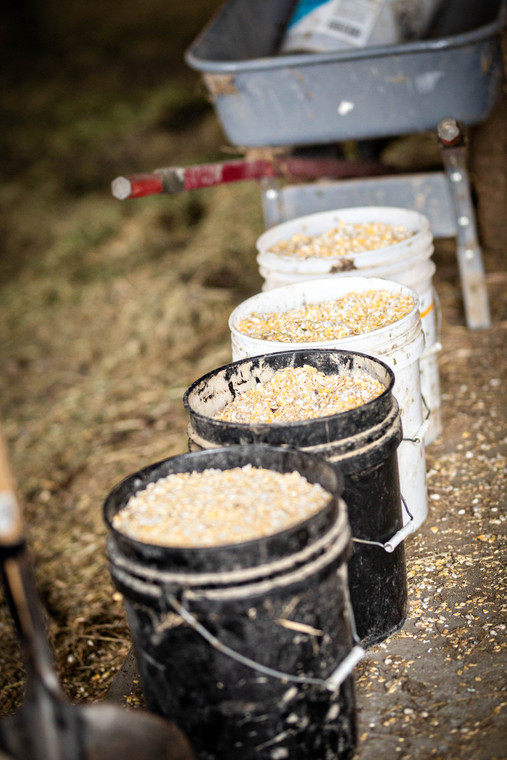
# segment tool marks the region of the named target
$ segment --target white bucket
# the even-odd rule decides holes
[[[424,405],[429,412],[428,425],[424,441],[425,445],[431,444],[442,432],[441,400],[438,354],[441,348],[440,337],[440,312],[438,299],[432,283],[432,278],[436,270],[435,263],[430,259],[419,262],[392,277],[386,275],[387,279],[392,279],[413,289],[419,295],[419,302],[421,321],[425,339],[425,349],[419,361],[421,377],[421,389]]]
[[[387,265],[396,262],[401,262],[412,257],[430,257],[433,251],[433,239],[427,217],[413,210],[394,207],[370,206],[335,209],[295,218],[270,228],[257,239],[258,264],[264,267],[269,275],[281,277],[285,274],[299,274],[306,279],[311,275],[331,275],[348,268],[362,269]],[[274,245],[280,241],[288,239],[297,233],[312,237],[317,236],[337,226],[341,222],[356,224],[375,222],[402,226],[414,233],[410,237],[396,244],[382,248],[337,257],[298,259],[294,256],[270,252]]]
[[[378,278],[331,278],[307,281],[259,293],[240,304],[231,314],[229,319],[233,361],[258,355],[302,348],[337,348],[361,352],[382,360],[391,367],[395,374],[394,394],[399,404],[404,438],[398,449],[398,459],[401,492],[412,518],[406,517],[405,524],[410,532],[416,530],[426,519],[428,507],[427,500],[426,469],[424,442],[425,416],[421,395],[419,361],[424,349],[424,335],[421,322],[419,300],[415,292],[402,284]],[[284,312],[311,303],[318,303],[339,298],[353,292],[362,292],[371,289],[385,290],[412,296],[416,303],[409,314],[389,326],[367,333],[334,340],[309,343],[285,343],[252,338],[238,331],[238,325],[244,317],[252,313]]]
[[[416,291],[419,297],[426,348],[420,361],[421,387],[424,402],[430,412],[429,423],[425,438],[425,445],[432,443],[442,431],[440,386],[438,362],[438,352],[441,348],[439,332],[438,306],[432,280],[436,268],[431,258],[433,251],[433,239],[427,217],[415,211],[394,207],[377,207],[373,206],[338,209],[296,218],[267,230],[257,241],[259,271],[264,280],[263,291],[307,280],[329,277],[380,277],[401,283]],[[403,226],[414,233],[411,237],[394,245],[370,251],[335,257],[299,259],[294,256],[270,252],[276,243],[300,233],[309,236],[318,236],[336,226],[340,220],[354,224],[374,222]]]

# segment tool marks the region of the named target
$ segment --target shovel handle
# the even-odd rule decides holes
[[[15,481],[9,463],[5,439],[0,429],[0,548],[11,549],[23,544],[25,539],[23,521],[22,523],[21,512],[15,491]]]
[[[46,694],[51,694],[53,698],[62,699],[62,694],[54,668],[51,654],[47,640],[45,622],[41,611],[31,564],[28,554],[20,504],[16,496],[14,478],[9,464],[5,439],[0,428],[0,564],[7,594],[7,600],[20,637],[27,673],[27,694],[29,688],[33,690],[35,700],[42,699],[47,700]],[[60,757],[59,753],[50,757]]]

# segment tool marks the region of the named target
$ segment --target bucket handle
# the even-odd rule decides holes
[[[267,667],[247,657],[225,645],[201,624],[172,594],[168,594],[167,598],[174,610],[200,635],[218,651],[252,669],[269,676],[295,683],[307,684],[323,686],[329,691],[333,692],[337,690],[351,673],[356,664],[363,658],[365,651],[361,646],[355,645],[328,678],[324,679],[293,675]]]
[[[401,499],[403,507],[410,519],[406,524],[391,537],[387,542],[383,543],[375,541],[355,538],[353,536],[352,540],[354,543],[358,543],[376,546],[384,549],[388,553],[392,553],[397,547],[407,536],[413,532],[414,528],[413,524],[414,522],[414,518],[408,508],[405,499],[401,495]]]
[[[431,410],[423,394],[421,392],[421,399],[426,412],[424,419],[420,426],[413,436],[409,438],[403,438],[402,441],[406,441],[415,443],[420,444],[423,442],[430,424]]]

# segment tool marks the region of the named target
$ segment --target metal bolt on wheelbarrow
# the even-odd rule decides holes
[[[193,760],[194,754],[185,736],[174,724],[148,712],[126,710],[116,705],[104,703],[81,706],[71,705],[66,699],[59,685],[52,661],[29,559],[20,510],[7,460],[3,438],[0,433],[0,556],[7,597],[19,635],[24,657],[27,677],[25,703],[16,714],[0,718],[0,760],[124,760]]]

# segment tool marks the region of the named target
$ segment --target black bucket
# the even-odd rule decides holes
[[[123,595],[147,706],[153,711],[177,722],[190,738],[200,760],[245,760],[280,759],[345,760],[353,756],[356,743],[356,714],[352,670],[364,651],[354,643],[355,634],[347,580],[347,563],[351,548],[346,506],[341,497],[343,483],[335,469],[321,459],[297,450],[262,445],[225,447],[173,457],[130,476],[114,488],[104,503],[104,517],[108,527],[108,553],[113,583]],[[112,525],[113,516],[125,507],[131,495],[171,473],[240,467],[248,464],[281,472],[298,472],[312,483],[318,483],[332,495],[322,510],[303,522],[278,534],[247,542],[216,547],[182,549],[145,544],[120,534]]]
[[[244,359],[209,372],[192,384],[184,394],[184,404],[189,415],[188,436],[190,450],[208,449],[224,445],[264,443],[289,446],[323,457],[343,474],[345,486],[343,496],[348,509],[354,549],[348,568],[350,593],[358,634],[364,646],[370,646],[388,637],[403,625],[407,612],[407,579],[403,539],[410,530],[403,527],[402,508],[396,451],[402,439],[401,420],[397,403],[393,395],[394,373],[383,361],[357,352],[327,349],[301,349]],[[283,424],[269,423],[241,424],[215,420],[214,416],[238,394],[269,380],[277,369],[289,366],[299,367],[310,365],[327,374],[349,374],[362,371],[377,379],[386,388],[379,397],[354,409],[327,417]]]

